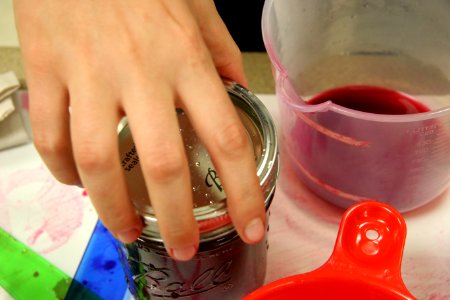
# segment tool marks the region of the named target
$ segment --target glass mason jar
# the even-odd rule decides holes
[[[267,234],[261,242],[253,245],[246,244],[240,239],[231,222],[227,212],[226,197],[209,155],[192,128],[187,115],[181,110],[177,110],[179,125],[190,167],[194,204],[193,211],[200,228],[200,245],[197,253],[191,260],[183,262],[172,259],[166,251],[158,229],[156,217],[147,193],[135,145],[125,119],[119,129],[119,146],[122,164],[126,177],[131,200],[144,219],[145,227],[140,238],[134,243],[121,245],[119,250],[130,290],[134,297],[141,299],[155,298],[160,299],[180,298],[195,299],[238,299],[259,287],[264,283],[266,268]],[[278,150],[275,126],[269,113],[260,100],[248,90],[237,84],[225,81],[225,86],[247,132],[253,148],[257,167],[257,172],[264,195],[267,214],[274,194],[279,169]]]

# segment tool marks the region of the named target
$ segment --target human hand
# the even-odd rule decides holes
[[[124,175],[119,163],[117,128],[120,119],[126,114],[137,148],[146,184],[166,248],[170,255],[179,260],[187,260],[195,254],[199,241],[198,227],[192,212],[192,193],[187,160],[179,131],[174,107],[181,107],[189,116],[194,128],[210,153],[227,195],[229,213],[236,229],[246,243],[257,243],[264,234],[265,215],[264,202],[259,185],[253,153],[242,124],[223,86],[220,75],[246,85],[240,53],[215,9],[213,1],[201,0],[171,0],[135,1],[121,0],[73,1],[46,0],[31,4],[27,0],[15,0],[16,20],[24,61],[30,98],[30,114],[35,146],[49,169],[59,181],[68,184],[82,184],[87,190],[101,220],[112,233],[123,242],[132,242],[141,234],[143,224],[128,197]]]

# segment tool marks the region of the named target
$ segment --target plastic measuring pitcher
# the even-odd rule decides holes
[[[446,0],[427,1],[389,0],[281,0],[266,0],[262,19],[264,43],[275,70],[276,90],[280,105],[282,134],[281,143],[282,158],[291,163],[303,182],[320,197],[345,208],[360,201],[371,199],[388,203],[402,212],[416,208],[434,199],[446,189],[450,180],[450,2]]]
[[[355,205],[347,210],[342,219],[340,227],[333,252],[327,262],[319,268],[313,271],[284,278],[262,287],[247,296],[244,300],[309,299],[414,299],[403,283],[401,275],[401,264],[406,235],[406,224],[400,213],[387,204],[376,202],[364,202]]]

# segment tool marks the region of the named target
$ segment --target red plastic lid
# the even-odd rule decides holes
[[[372,201],[367,201],[355,205],[349,208],[343,216],[333,253],[327,262],[319,268],[311,272],[292,276],[276,281],[257,290],[243,299],[247,300],[274,299],[415,299],[406,288],[401,277],[401,263],[406,235],[406,224],[400,213],[386,204]]]

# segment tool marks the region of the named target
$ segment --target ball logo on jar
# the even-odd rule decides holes
[[[223,190],[223,188],[220,182],[220,180],[215,170],[211,168],[208,168],[208,171],[205,180],[205,184],[209,187],[213,187],[214,184],[221,193]]]
[[[175,272],[167,268],[159,268],[152,264],[147,264],[143,263],[144,272],[136,276],[133,276],[133,279],[136,283],[140,278],[145,277],[147,290],[151,292],[151,296],[160,297],[169,297],[174,298],[190,296],[202,293],[208,291],[221,285],[229,282],[231,278],[231,273],[232,260],[228,260],[222,264],[207,269],[198,275],[180,281],[181,274],[174,274]]]

